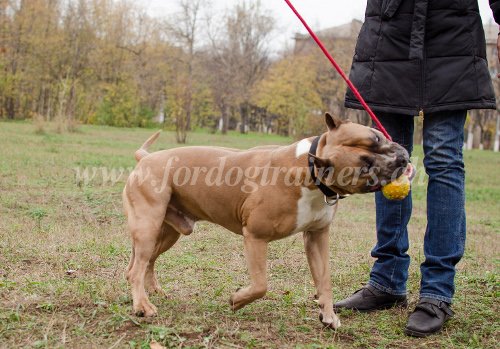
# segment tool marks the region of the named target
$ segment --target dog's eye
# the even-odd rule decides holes
[[[380,137],[379,136],[375,136],[375,140],[377,144],[378,143],[380,142]]]

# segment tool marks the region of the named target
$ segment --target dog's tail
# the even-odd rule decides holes
[[[156,132],[146,140],[142,146],[135,152],[135,158],[138,163],[142,158],[143,158],[150,154],[147,149],[156,141],[159,136],[161,132],[161,130],[160,130]]]

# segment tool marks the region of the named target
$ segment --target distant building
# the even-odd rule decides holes
[[[355,19],[350,22],[342,25],[320,30],[316,32],[318,36],[335,58],[337,62],[348,75],[357,39],[363,23],[359,20]],[[306,55],[310,54],[318,56],[320,75],[328,80],[323,80],[323,84],[329,82],[345,91],[346,86],[340,77],[323,57],[317,45],[310,35],[297,33],[295,36],[294,54],[299,55]],[[333,86],[330,93],[320,95],[326,110],[343,118],[348,118],[355,122],[367,125],[370,121],[368,115],[361,111],[344,108],[343,94],[336,93]]]
[[[498,61],[497,40],[498,36],[499,28],[497,24],[491,21],[484,25],[484,29],[485,33],[487,49],[487,54],[489,65],[490,72],[492,77],[496,78],[497,73],[500,71],[500,65]]]
[[[331,47],[334,43],[339,41],[350,42],[354,45],[362,26],[363,22],[359,20],[355,19],[350,22],[342,25],[329,28],[315,32],[318,36],[327,46]],[[496,77],[496,73],[500,71],[500,65],[498,61],[497,50],[498,25],[491,21],[484,25],[484,29],[486,38],[487,50],[487,54],[491,75]],[[294,49],[294,53],[309,53],[313,50],[317,50],[317,46],[316,44],[309,34],[303,34],[297,33],[294,38],[295,42]]]
[[[328,47],[336,41],[345,41],[350,42],[354,45],[362,26],[363,22],[359,20],[355,19],[350,22],[342,25],[321,30],[316,32],[318,36]],[[303,34],[297,33],[294,38],[295,42],[294,53],[308,53],[312,50],[317,50],[317,46],[316,44],[309,34]]]
[[[497,38],[498,40],[498,24],[491,22],[484,24],[484,29],[486,40],[486,47],[489,70],[493,83],[497,100],[497,111],[493,110],[474,110],[470,112],[471,118],[468,124],[467,140],[466,147],[468,149],[476,148],[483,149],[489,149],[493,148],[494,151],[499,151],[500,143],[500,115],[498,112],[498,103],[500,103],[500,84],[496,75],[500,72],[500,65],[498,61]]]
[[[493,150],[497,152],[500,150],[500,113],[498,112],[500,103],[500,84],[498,81],[497,75],[500,71],[500,64],[498,60],[498,52],[497,45],[498,35],[499,29],[497,24],[491,21],[484,25],[484,29],[486,38],[487,49],[487,53],[489,68],[494,84],[497,100],[496,125],[492,133],[493,143]]]

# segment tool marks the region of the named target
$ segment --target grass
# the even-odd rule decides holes
[[[77,180],[75,168],[93,167],[126,168],[134,166],[133,152],[153,132],[149,130],[83,126],[75,134],[36,133],[36,127],[27,123],[4,123],[0,125],[0,336],[0,347],[67,348],[102,347],[127,348],[148,348],[150,341],[155,340],[168,347],[283,348],[410,348],[415,347],[498,348],[500,339],[499,326],[499,279],[500,187],[497,176],[500,163],[500,154],[484,151],[466,151],[468,235],[466,254],[458,266],[454,308],[456,315],[439,335],[420,340],[404,336],[403,329],[408,315],[418,299],[419,265],[423,260],[422,244],[425,225],[425,184],[414,187],[414,212],[410,227],[412,261],[408,286],[411,303],[409,309],[395,309],[369,314],[341,313],[342,328],[335,332],[321,328],[313,299],[314,289],[299,235],[271,244],[269,256],[269,293],[264,298],[235,313],[229,310],[228,301],[230,294],[248,281],[241,238],[215,225],[201,222],[191,236],[182,238],[171,250],[161,256],[157,265],[160,281],[169,297],[152,296],[160,315],[152,319],[132,317],[130,291],[123,277],[131,249],[121,209],[121,193],[124,177],[112,186],[97,179],[86,184]],[[354,196],[343,201],[331,229],[331,258],[334,299],[344,298],[366,282],[372,262],[370,250],[375,242],[373,196]],[[287,144],[291,140],[273,136],[232,134],[224,136],[198,132],[190,136],[190,144],[211,144],[244,148],[264,144]],[[174,134],[164,133],[154,149],[174,147]],[[417,147],[415,155],[421,159],[422,149]]]

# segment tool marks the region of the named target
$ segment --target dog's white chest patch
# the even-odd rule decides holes
[[[336,211],[336,206],[329,206],[324,203],[324,195],[318,190],[311,190],[307,188],[301,188],[301,197],[298,201],[297,206],[297,221],[294,233],[310,230],[320,229],[330,224]]]
[[[299,141],[296,147],[296,158],[299,158],[301,155],[306,154],[309,152],[311,146],[311,142],[307,139],[301,139],[303,140]]]

